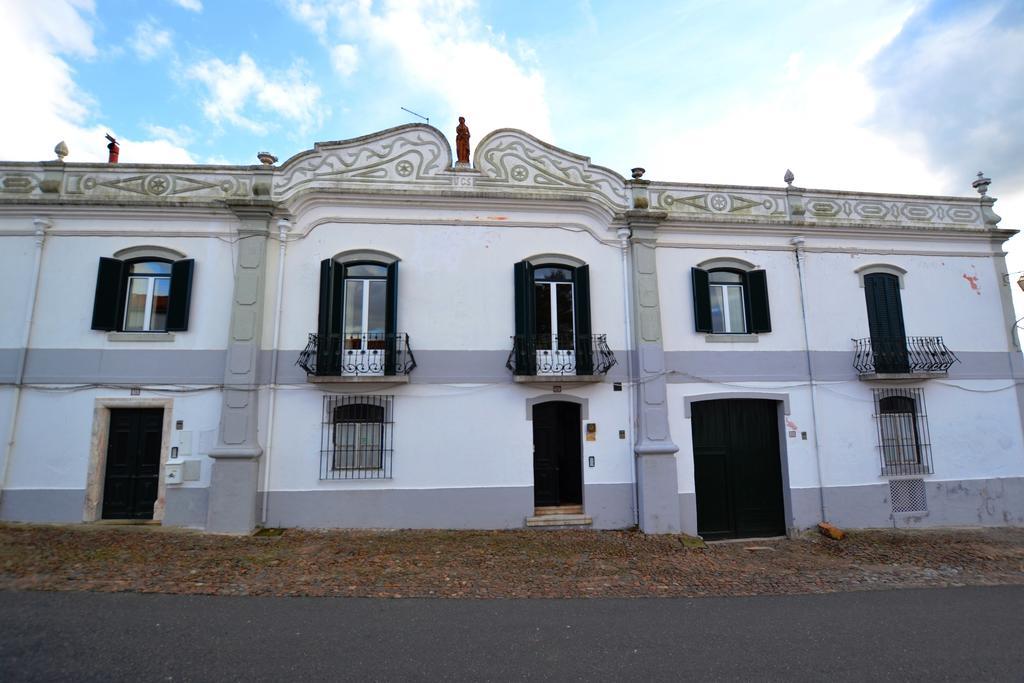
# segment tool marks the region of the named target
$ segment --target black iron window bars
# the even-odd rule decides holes
[[[323,398],[322,442],[319,479],[324,480],[351,479],[390,479],[392,475],[393,447],[393,395],[328,395]]]
[[[908,388],[892,389],[874,389],[875,419],[877,425],[881,464],[882,476],[893,476],[927,474],[933,473],[930,439],[923,390]]]

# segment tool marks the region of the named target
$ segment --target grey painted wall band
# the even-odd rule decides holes
[[[224,379],[225,354],[223,350],[147,349],[119,349],[30,349],[27,355],[25,382],[31,384],[130,383],[173,384],[220,384]],[[804,381],[808,380],[804,351],[701,350],[665,352],[668,383],[780,381]],[[505,366],[508,352],[504,350],[422,350],[414,352],[418,365],[410,376],[411,383],[511,383],[514,379]],[[1006,380],[1024,380],[1024,356],[994,352],[958,352],[961,361],[950,368],[947,379]],[[856,381],[852,351],[816,351],[812,353],[817,381]],[[306,385],[306,372],[294,364],[301,350],[282,350],[278,352],[278,378],[280,384]],[[0,383],[14,383],[18,348],[0,348]],[[257,380],[260,384],[269,384],[272,350],[259,352]],[[607,375],[608,382],[626,381],[626,352],[614,351],[619,362]]]

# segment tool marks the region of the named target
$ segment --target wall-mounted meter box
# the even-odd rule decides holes
[[[180,464],[166,464],[164,468],[164,482],[167,484],[177,484],[181,483],[183,478],[182,465]]]

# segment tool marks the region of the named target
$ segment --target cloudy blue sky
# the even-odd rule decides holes
[[[105,131],[122,139],[122,161],[249,164],[264,148],[284,159],[322,140],[344,139],[415,120],[400,107],[416,110],[452,137],[457,115],[466,116],[475,141],[496,127],[518,127],[624,174],[636,164],[648,168],[647,177],[662,180],[780,185],[785,168],[792,168],[801,186],[893,192],[971,195],[970,181],[979,169],[990,175],[1003,227],[1024,228],[1024,3],[1018,0],[924,1],[883,0],[784,2],[533,0],[117,0],[0,0],[5,21],[0,22],[0,85],[8,96],[0,112],[0,159],[51,159],[54,143],[66,139],[72,160],[105,161]],[[1015,246],[1012,268],[1024,268]]]

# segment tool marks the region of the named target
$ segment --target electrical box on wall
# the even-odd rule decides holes
[[[180,484],[183,478],[182,464],[167,464],[164,468],[164,482],[167,484]]]

